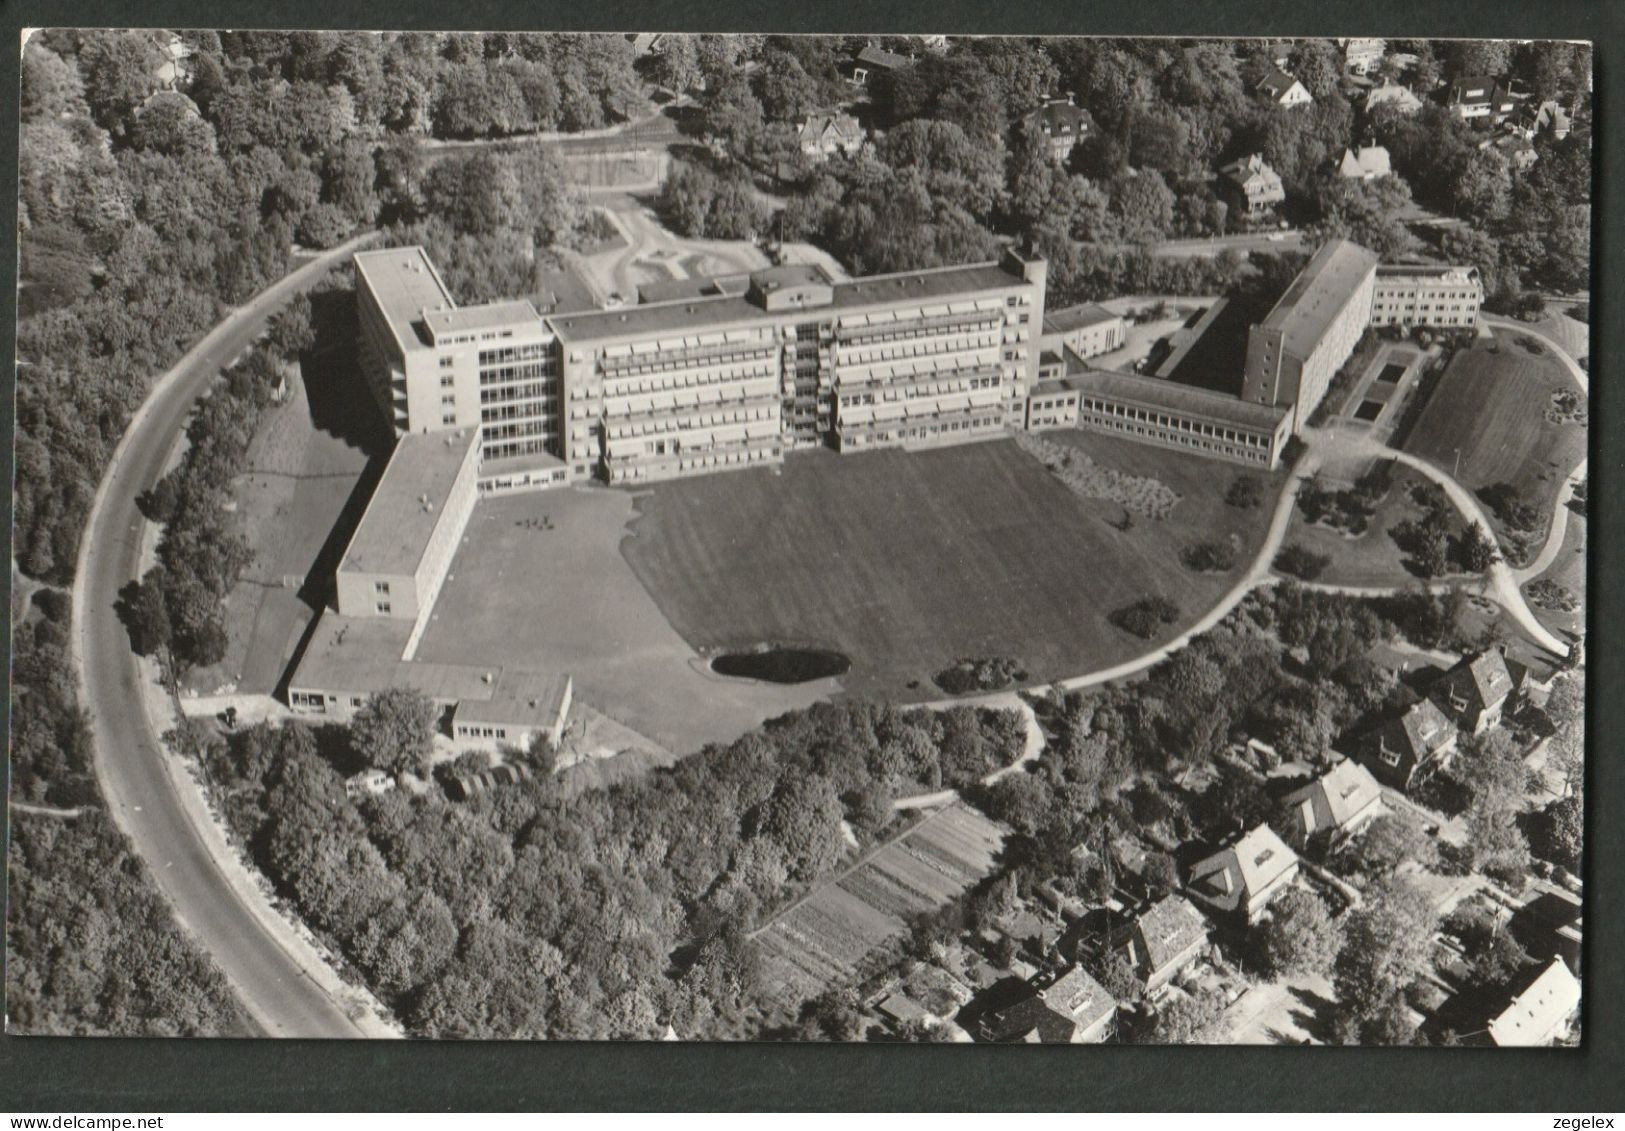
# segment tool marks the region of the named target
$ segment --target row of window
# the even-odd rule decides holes
[[[1083,410],[1106,416],[1115,416],[1148,424],[1153,426],[1253,447],[1268,448],[1269,441],[1266,436],[1175,416],[1166,413],[1154,412],[1091,397],[1083,397],[1082,404]]]
[[[606,399],[677,389],[713,386],[766,378],[777,379],[780,371],[775,359],[767,358],[748,362],[732,363],[672,376],[605,380],[601,395]]]
[[[777,402],[770,405],[728,411],[697,413],[647,420],[635,425],[606,422],[606,436],[616,438],[684,431],[777,419],[779,415]]]
[[[486,738],[505,739],[509,737],[508,728],[469,724],[456,724],[456,733],[458,737],[467,738]]]
[[[998,415],[974,417],[970,419],[954,419],[911,427],[880,430],[873,429],[841,434],[840,439],[842,447],[859,447],[893,443],[904,443],[910,440],[927,438],[961,432],[985,431],[1002,423]]]
[[[506,362],[527,360],[547,357],[550,351],[550,342],[537,342],[497,349],[479,351],[478,363],[482,368],[489,365]]]
[[[484,426],[481,433],[482,445],[489,441],[497,441],[529,436],[541,436],[556,435],[558,430],[556,424],[550,420],[533,419],[517,423],[490,425]]]
[[[480,404],[502,403],[519,400],[554,399],[554,395],[547,382],[533,382],[525,384],[508,386],[495,389],[481,389],[480,394]]]
[[[531,403],[529,404],[505,404],[483,408],[481,412],[481,423],[490,423],[508,420],[523,419],[551,419],[554,415],[547,406]]]
[[[732,343],[703,347],[688,347],[617,358],[600,357],[599,368],[607,379],[620,379],[654,373],[774,357],[778,354],[777,342],[766,341],[758,343]]]
[[[1153,442],[1211,452],[1250,462],[1263,464],[1268,462],[1267,451],[1257,451],[1216,440],[1203,439],[1189,433],[1165,431],[1154,427],[1109,417],[1092,417],[1085,415],[1079,417],[1079,423],[1087,427],[1142,437]]]

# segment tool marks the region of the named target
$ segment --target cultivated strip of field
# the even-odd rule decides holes
[[[941,809],[840,876],[831,879],[755,934],[768,984],[780,985],[785,1001],[803,1000],[850,975],[866,955],[905,931],[909,917],[942,906],[989,872],[1005,835],[998,825],[960,803]]]

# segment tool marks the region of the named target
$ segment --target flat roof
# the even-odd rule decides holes
[[[425,310],[451,310],[457,306],[423,247],[415,246],[358,252],[352,257],[355,267],[378,303],[403,350],[418,348],[426,345],[415,327]]]
[[[1110,321],[1122,321],[1121,316],[1096,303],[1082,303],[1046,313],[1043,324],[1045,332],[1056,332],[1063,333]]]
[[[690,277],[666,280],[640,285],[638,289],[639,302],[647,304],[730,295],[743,295],[748,289],[750,276],[746,273],[710,277]]]
[[[1331,240],[1321,247],[1292,282],[1261,324],[1264,328],[1281,332],[1284,350],[1299,358],[1305,358],[1316,348],[1331,323],[1344,308],[1361,283],[1377,266],[1378,258],[1374,253],[1346,239]]]
[[[363,695],[401,687],[412,688],[438,701],[456,703],[461,717],[486,722],[538,722],[549,725],[557,716],[569,683],[567,676],[524,669],[401,659],[413,625],[404,619],[373,617],[347,617],[327,611],[321,615],[289,684],[291,689]]]
[[[770,312],[740,294],[643,304],[614,310],[548,318],[549,323],[564,342],[579,343],[688,330],[701,330],[743,323],[792,319],[802,312],[795,310]],[[1023,285],[1023,278],[991,262],[877,276],[834,283],[831,303],[814,308],[818,311],[890,306]]]
[[[1103,396],[1151,408],[1203,417],[1234,426],[1273,433],[1287,412],[1287,408],[1256,404],[1231,396],[1164,379],[1086,367],[1070,372],[1065,382],[1082,393]]]
[[[478,442],[478,429],[471,427],[450,431],[405,434],[399,439],[378,485],[340,563],[339,570],[411,576],[416,571],[458,473],[470,449]]]
[[[539,471],[552,471],[566,466],[565,460],[549,452],[536,452],[481,461],[478,474],[481,479],[499,475]]]
[[[484,699],[471,697],[460,700],[456,709],[457,721],[497,724],[536,724],[551,725],[564,705],[569,680],[566,676],[529,669],[502,669],[495,681],[490,698]]]
[[[425,321],[436,336],[464,331],[476,331],[527,322],[535,325],[538,330],[542,329],[540,315],[529,301],[520,299],[500,301],[465,307],[428,312]]]

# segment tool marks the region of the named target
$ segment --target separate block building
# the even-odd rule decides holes
[[[838,152],[845,154],[855,153],[862,144],[864,137],[863,130],[855,117],[847,113],[810,114],[801,124],[798,130],[798,141],[804,154],[815,161],[821,161]]]
[[[1095,303],[1084,303],[1045,313],[1043,321],[1042,349],[1059,353],[1066,349],[1084,359],[1107,353],[1122,347],[1126,341],[1127,325],[1123,317]]]
[[[1487,120],[1498,125],[1516,110],[1516,101],[1498,79],[1490,76],[1466,76],[1450,84],[1445,93],[1447,108],[1465,120]]]
[[[1182,896],[1170,895],[1150,907],[1123,930],[1112,946],[1123,951],[1147,992],[1154,993],[1173,980],[1199,957],[1208,944],[1208,925],[1200,912]]]
[[[1313,98],[1301,82],[1285,71],[1278,64],[1271,67],[1255,89],[1264,97],[1275,104],[1285,107],[1307,106],[1313,103]]]
[[[1484,293],[1477,267],[1468,266],[1382,265],[1377,270],[1372,297],[1370,323],[1374,326],[1476,327]]]
[[[427,619],[475,503],[478,460],[477,432],[471,427],[459,430],[402,436],[336,570],[336,604],[340,615],[357,618],[390,618],[411,624],[405,651],[409,656]]]
[[[1343,178],[1356,179],[1368,182],[1391,174],[1391,163],[1389,151],[1381,145],[1369,145],[1353,149],[1346,148],[1339,162],[1339,173]]]
[[[1293,882],[1299,873],[1299,857],[1266,825],[1261,825],[1242,836],[1232,845],[1197,863],[1192,870],[1188,892],[1216,912],[1235,916],[1250,924],[1257,922],[1272,899]]]
[[[984,1040],[1002,1043],[1101,1043],[1112,1033],[1116,1012],[1116,1003],[1105,989],[1079,966],[1073,966],[1060,975],[1040,974],[1032,980],[1030,994],[999,1010],[991,1011],[980,1020],[979,1031]]]
[[[1284,409],[1245,402],[1235,397],[1165,379],[1091,368],[1076,364],[1060,384],[1046,383],[1035,390],[1034,399],[1050,403],[1055,423],[1046,424],[1044,413],[1029,413],[1033,428],[1064,426],[1068,406],[1056,402],[1075,396],[1074,420],[1081,427],[1167,448],[1189,451],[1267,469],[1278,467],[1281,451],[1291,434],[1289,415]]]
[[[1343,48],[1345,69],[1350,73],[1360,75],[1367,75],[1378,68],[1386,54],[1387,46],[1385,38],[1357,37],[1343,41]]]
[[[1370,324],[1377,266],[1376,255],[1346,239],[1334,239],[1321,247],[1261,323],[1253,326],[1249,334],[1242,393],[1244,400],[1257,404],[1291,408],[1292,432],[1300,431]]]

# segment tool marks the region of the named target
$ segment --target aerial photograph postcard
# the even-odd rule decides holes
[[[34,28],[21,50],[5,1029],[17,1035],[1247,1045],[1578,1046],[1581,1042],[1593,90],[1591,46],[1575,41],[1057,37],[257,30]]]

